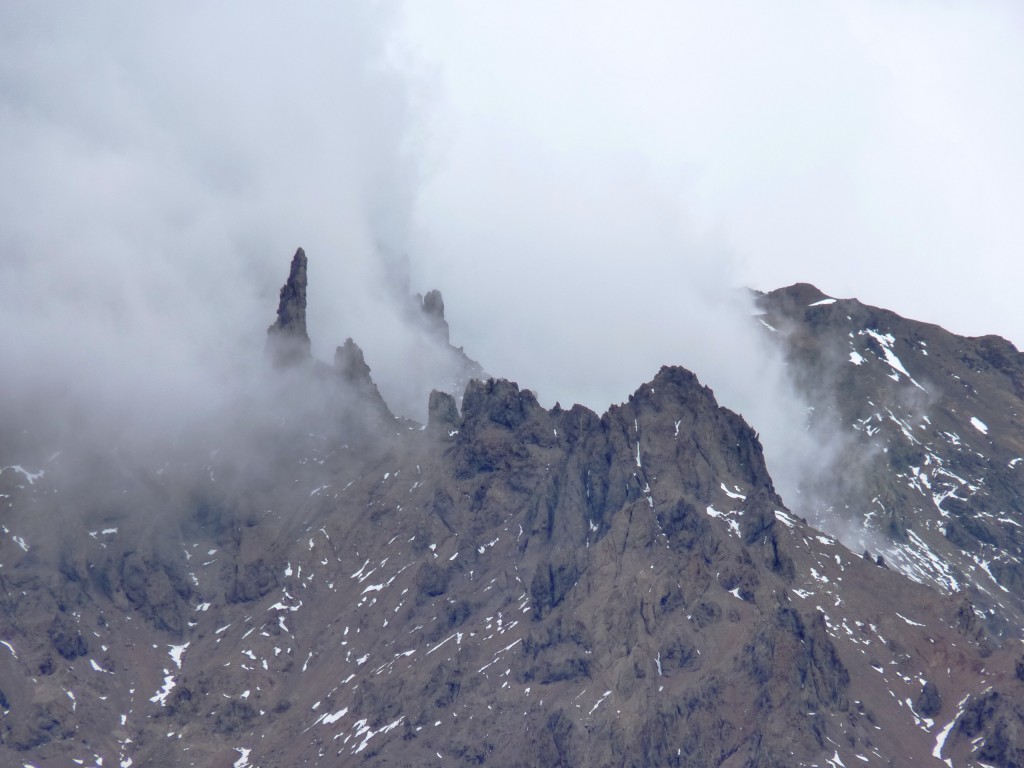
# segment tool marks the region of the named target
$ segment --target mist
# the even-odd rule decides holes
[[[5,400],[20,412],[58,419],[65,406],[99,424],[121,421],[124,429],[158,436],[190,423],[201,424],[243,395],[264,370],[263,347],[292,252],[301,244],[317,255],[311,275],[311,319],[319,357],[327,360],[346,336],[369,337],[369,347],[393,334],[399,311],[394,297],[402,268],[390,254],[401,254],[416,170],[404,143],[409,122],[405,88],[384,65],[386,35],[395,10],[385,4],[340,10],[328,4],[285,12],[269,3],[245,7],[194,3],[165,10],[66,4],[57,15],[53,8],[5,7],[1,13],[3,64],[0,74],[3,191],[0,196],[0,305],[4,324]]]
[[[1012,93],[1024,85],[1020,8],[1009,4],[843,3],[639,3],[624,12],[607,3],[582,13],[569,1],[465,8],[455,3],[409,8],[408,33],[441,86],[432,126],[443,157],[417,197],[415,276],[429,275],[446,293],[453,332],[490,371],[509,375],[537,390],[542,404],[581,402],[600,412],[611,402],[622,401],[663,364],[686,365],[759,431],[773,476],[786,502],[807,511],[829,506],[816,489],[828,489],[845,461],[847,497],[870,456],[851,463],[849,437],[822,418],[808,430],[808,405],[797,395],[778,351],[766,342],[743,288],[771,289],[800,281],[812,282],[833,297],[854,297],[967,334],[1000,333],[1021,344],[1024,322],[1013,287],[1003,288],[993,275],[1016,276],[1024,231],[1006,203],[1024,204],[1024,150],[1012,130],[1024,131],[1024,115]]]
[[[997,333],[1024,344],[1024,320],[1011,291],[1000,287],[992,274],[1016,277],[1024,230],[1013,210],[1024,198],[1023,110],[1015,95],[1024,85],[1023,10],[1013,3],[831,2],[753,3],[643,2],[623,11],[601,2],[582,15],[570,1],[465,9],[455,2],[410,8],[410,36],[438,75],[443,120],[434,120],[446,160],[421,193],[421,227],[435,239],[446,279],[461,287],[455,272],[469,261],[450,252],[473,248],[481,261],[508,236],[544,240],[541,228],[574,231],[566,216],[597,229],[625,224],[634,210],[656,196],[678,226],[729,255],[734,283],[765,290],[805,280],[836,297],[853,297],[967,334]],[[519,249],[523,265],[548,266],[552,255],[584,265],[591,256],[582,235],[578,251]],[[670,278],[689,277],[702,258],[677,250]],[[545,204],[569,196],[547,216]],[[500,218],[508,225],[499,231],[489,224]]]
[[[666,364],[686,365],[759,431],[783,498],[822,468],[831,436],[806,431],[806,406],[794,393],[780,357],[757,326],[746,287],[769,289],[801,279],[967,333],[998,332],[1021,344],[1024,326],[1013,291],[1024,235],[1017,212],[1024,201],[1024,111],[1016,97],[1024,83],[1021,11],[1012,4],[791,3],[786,6],[640,3],[627,10],[562,2],[467,7],[456,3],[181,4],[163,9],[107,3],[0,7],[0,275],[5,422],[58,435],[78,434],[105,446],[128,435],[153,443],[206,426],[247,402],[258,413],[281,392],[262,388],[265,333],[296,246],[309,254],[309,329],[315,357],[328,361],[347,336],[359,342],[381,390],[396,414],[423,419],[428,391],[446,378],[442,351],[409,318],[410,296],[442,288],[453,340],[488,371],[535,390],[544,405],[582,403],[600,412],[625,398]]]

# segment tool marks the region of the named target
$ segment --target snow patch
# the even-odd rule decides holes
[[[911,377],[909,373],[900,360],[893,351],[893,346],[895,342],[895,338],[890,333],[883,334],[876,330],[869,329],[859,332],[870,336],[878,343],[882,350],[885,363],[893,369],[893,373],[889,376],[895,381],[899,382],[899,374],[906,376],[914,385],[923,391],[927,391],[922,386]]]
[[[173,676],[167,673],[169,671],[165,670],[165,674],[164,683],[162,689],[149,699],[153,703],[157,703],[162,707],[166,706],[166,698],[176,685],[176,682]]]
[[[169,654],[179,670],[182,668],[182,658],[184,653],[191,644],[187,642],[182,645],[169,646]]]
[[[721,483],[720,486],[723,491],[729,498],[736,499],[745,500],[746,496],[740,492],[738,486],[734,486],[735,490],[731,490],[723,483]]]
[[[592,715],[605,700],[609,696],[611,695],[612,691],[608,690],[601,696],[588,713]]]
[[[338,721],[348,712],[348,708],[346,707],[331,714],[325,715],[322,720],[322,724],[332,724]]]

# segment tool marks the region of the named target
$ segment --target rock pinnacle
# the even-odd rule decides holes
[[[311,358],[311,347],[306,326],[307,258],[302,248],[298,248],[292,260],[288,278],[281,290],[276,322],[268,328],[267,348],[275,367],[285,367]]]

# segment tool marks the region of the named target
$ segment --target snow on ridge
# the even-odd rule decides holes
[[[837,299],[829,297],[812,303],[807,306],[812,307],[830,305],[836,303]]]

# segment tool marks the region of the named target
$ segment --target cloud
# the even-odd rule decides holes
[[[259,375],[264,337],[291,252],[301,244],[310,256],[309,325],[315,354],[325,360],[348,335],[359,341],[385,396],[402,412],[422,417],[425,384],[443,375],[395,296],[442,287],[454,339],[490,371],[537,389],[543,402],[582,402],[600,411],[625,397],[666,362],[688,366],[759,429],[772,456],[797,455],[803,405],[791,397],[780,360],[760,343],[741,286],[768,288],[800,280],[973,332],[994,331],[1024,340],[1011,289],[1021,244],[1022,150],[1020,11],[1012,4],[803,2],[780,8],[752,2],[591,4],[584,14],[576,3],[459,4],[183,3],[167,9],[115,4],[0,7],[0,223],[0,318],[5,328],[0,354],[10,364],[2,400],[7,411],[54,410],[71,399],[96,411],[128,409],[153,425],[201,420],[237,395],[223,384]]]
[[[1024,346],[1024,323],[1012,290],[1024,233],[1017,210],[1024,201],[1024,110],[1015,96],[1024,86],[1024,34],[1019,3],[831,2],[756,3],[644,2],[629,5],[591,4],[585,14],[568,2],[465,7],[454,2],[411,7],[410,35],[444,84],[446,163],[425,191],[422,222],[442,252],[461,246],[486,262],[495,246],[472,216],[498,217],[508,207],[510,229],[521,200],[562,181],[564,194],[577,195],[620,183],[620,168],[656,169],[665,196],[688,217],[690,226],[732,256],[737,281],[765,290],[800,281],[812,281],[831,295],[852,296],[968,334],[999,333]],[[589,225],[600,228],[617,208],[591,206]],[[463,189],[473,189],[471,207],[459,218]],[[683,258],[671,277],[680,278],[688,266]]]
[[[0,318],[9,330],[0,345],[6,365],[4,400],[45,413],[73,402],[99,414],[115,410],[147,424],[200,420],[232,400],[237,381],[249,379],[262,365],[263,342],[291,254],[300,243],[311,252],[310,324],[320,357],[330,360],[334,345],[362,333],[386,349],[385,339],[366,318],[375,314],[391,333],[397,311],[390,287],[402,265],[380,255],[404,253],[408,212],[418,172],[405,143],[409,124],[405,87],[386,65],[386,47],[395,8],[387,3],[339,8],[329,2],[285,9],[276,4],[188,3],[162,9],[103,3],[87,8],[69,2],[61,7],[5,6],[0,12],[0,139],[5,147],[0,166],[5,182],[0,198]]]

